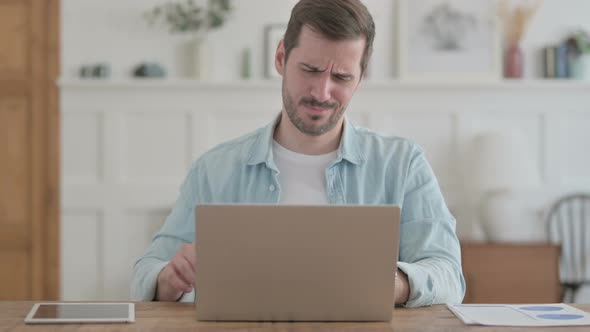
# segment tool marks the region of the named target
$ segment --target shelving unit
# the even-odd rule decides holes
[[[63,78],[58,81],[59,86],[63,88],[148,88],[152,87],[163,88],[217,88],[221,89],[228,88],[275,88],[281,85],[280,80],[246,80],[224,81],[202,81],[190,79],[173,78],[157,79],[89,79]],[[583,81],[560,79],[548,80],[550,79],[512,80],[488,81],[405,81],[391,79],[393,80],[368,80],[362,82],[362,87],[371,89],[378,88],[404,89],[409,88],[432,88],[491,89],[590,89],[590,81]]]

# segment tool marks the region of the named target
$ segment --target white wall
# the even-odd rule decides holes
[[[165,0],[62,0],[62,64],[63,76],[74,76],[81,64],[103,61],[110,63],[115,77],[125,77],[137,63],[147,60],[157,61],[165,65],[173,76],[182,76],[182,37],[169,35],[163,26],[149,27],[142,17],[143,12]],[[246,46],[252,50],[252,66],[254,78],[262,77],[263,67],[264,25],[274,23],[287,23],[291,9],[297,0],[233,0],[235,10],[225,26],[211,34],[211,45],[214,61],[212,73],[215,80],[230,80],[238,78],[240,71],[240,53]],[[539,48],[560,41],[570,31],[578,27],[590,30],[590,0],[546,0],[531,25],[530,32],[523,42],[527,58],[525,72],[528,77],[541,76]],[[395,0],[364,0],[374,16],[377,28],[373,66],[372,77],[378,79],[391,77],[394,72],[395,54]]]
[[[180,184],[193,160],[209,148],[229,139],[246,133],[271,121],[276,114],[280,98],[280,82],[214,84],[185,81],[163,82],[137,81],[99,82],[64,81],[61,86],[62,138],[62,273],[63,297],[67,300],[95,299],[110,300],[127,298],[133,262],[142,254],[174,203]],[[545,240],[543,214],[558,195],[574,190],[588,191],[590,187],[590,157],[585,153],[590,136],[588,125],[590,121],[590,84],[572,82],[455,84],[441,83],[436,84],[388,83],[366,83],[357,94],[347,113],[356,125],[368,127],[383,134],[405,136],[423,146],[436,174],[448,204],[457,219],[457,233],[461,239],[480,239],[477,208],[480,195],[469,190],[473,180],[468,151],[475,135],[485,131],[512,128],[522,133],[536,165],[541,169],[543,185],[533,190],[511,192],[511,203],[494,209],[493,225],[507,225],[511,239],[541,241]]]

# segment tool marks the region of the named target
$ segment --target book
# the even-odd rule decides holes
[[[555,78],[556,76],[556,67],[555,69],[556,61],[555,57],[556,55],[556,47],[550,47],[552,46],[543,48],[544,71],[544,77],[547,78]]]

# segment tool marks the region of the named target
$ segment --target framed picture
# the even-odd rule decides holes
[[[287,28],[287,26],[283,24],[272,24],[266,26],[264,31],[265,35],[264,39],[265,43],[265,56],[264,73],[265,77],[270,78],[281,78],[281,76],[277,73],[274,62],[275,62],[275,55],[277,47],[281,39],[283,38]]]
[[[469,81],[480,80],[484,81],[499,80],[502,75],[502,66],[501,31],[495,1],[483,0],[398,0],[398,72],[401,80],[465,80]]]

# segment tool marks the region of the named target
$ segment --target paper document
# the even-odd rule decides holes
[[[575,308],[565,304],[462,304],[456,305],[446,304],[450,311],[466,324],[471,325],[510,326],[571,326],[590,325],[590,313]]]

